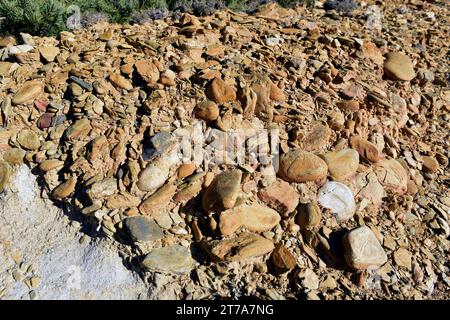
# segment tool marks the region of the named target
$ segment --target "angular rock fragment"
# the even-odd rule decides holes
[[[299,202],[299,195],[286,181],[277,180],[268,187],[258,191],[258,197],[265,203],[270,207],[278,211],[281,215],[286,216],[290,213],[294,211],[297,206]]]
[[[361,226],[350,231],[345,235],[343,240],[345,252],[344,254],[347,262],[353,269],[360,270],[378,268],[387,262],[387,257],[381,245],[369,227],[365,226]]]
[[[270,252],[275,248],[273,242],[263,237],[253,233],[245,233],[233,238],[221,240],[214,240],[202,243],[207,251],[215,261],[238,261],[249,258],[261,256]]]

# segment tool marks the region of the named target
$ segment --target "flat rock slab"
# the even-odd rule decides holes
[[[251,233],[244,233],[239,236],[233,238],[222,240],[215,240],[203,243],[204,247],[214,260],[219,261],[239,261],[248,258],[261,256],[270,252],[274,249],[274,245],[272,241],[265,238],[257,234]]]
[[[176,274],[185,274],[191,271],[195,266],[195,261],[192,257],[189,249],[180,245],[173,245],[170,246],[154,249],[149,253],[145,257],[141,263],[144,269],[148,271],[154,271],[163,273]]]

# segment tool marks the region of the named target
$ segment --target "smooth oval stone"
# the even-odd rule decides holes
[[[55,159],[48,159],[50,160],[45,160],[40,163],[39,165],[39,169],[44,172],[45,172],[58,168],[62,167],[64,165],[64,161],[59,160]]]
[[[34,131],[26,129],[27,130],[21,130],[18,134],[17,138],[17,142],[24,148],[28,150],[34,150],[38,149],[40,145],[40,141],[39,137]]]
[[[12,148],[4,153],[3,158],[4,160],[13,165],[21,164],[22,163],[26,153],[25,151],[19,148]]]
[[[360,155],[362,157],[374,163],[380,161],[381,157],[381,153],[375,145],[369,141],[366,140],[358,136],[353,136],[350,141],[351,147],[357,151]]]
[[[78,120],[73,124],[67,128],[64,134],[65,139],[69,140],[78,139],[82,139],[86,137],[89,133],[91,129],[91,125],[89,120],[85,118],[83,119]]]
[[[142,78],[142,79],[148,83],[155,83],[159,80],[160,74],[159,70],[158,69],[155,64],[149,61],[145,60],[140,60],[135,63],[135,67],[137,72]]]
[[[414,67],[412,61],[408,57],[403,54],[399,52],[396,52],[387,54],[387,59],[384,64],[384,70],[386,75],[391,78],[395,80],[409,81],[415,78],[416,74],[415,75]]]
[[[212,101],[207,100],[202,102],[201,102],[197,105],[195,109],[195,113],[196,117],[205,121],[212,121],[216,120],[219,116],[220,111],[217,105],[217,104]]]
[[[163,238],[164,234],[161,228],[157,225],[155,221],[144,216],[135,216],[126,218],[124,224],[128,231],[130,236],[134,241],[143,242],[148,241],[152,241]]]
[[[146,168],[139,173],[137,185],[140,190],[145,191],[153,191],[160,187],[164,184],[168,177],[170,168],[165,165],[160,165],[160,166],[150,163]]]
[[[37,126],[41,129],[49,128],[52,125],[53,115],[52,113],[43,113],[39,119],[38,118]]]
[[[133,88],[133,86],[131,82],[119,74],[114,73],[109,76],[109,79],[112,84],[120,88],[127,90],[132,90]]]
[[[221,213],[219,223],[219,228],[222,235],[226,236],[235,233],[239,228],[244,227],[253,232],[262,232],[271,230],[280,222],[281,218],[278,212],[268,207],[256,203],[249,205],[240,205]]]
[[[278,175],[283,179],[289,182],[297,182],[318,181],[326,178],[328,169],[326,163],[319,157],[312,153],[297,149],[284,154],[280,158],[280,165]]]
[[[185,274],[190,272],[195,266],[195,261],[192,257],[189,249],[177,244],[170,246],[154,249],[146,255],[141,264],[146,271],[158,272],[172,274]]]
[[[342,150],[325,154],[323,158],[327,164],[330,176],[333,180],[340,181],[346,180],[355,174],[359,165],[359,153],[352,149],[347,148]]]
[[[241,187],[240,185],[242,177],[242,171],[235,169],[225,171],[216,176],[211,185],[207,188],[202,197],[202,205],[205,211],[209,211],[216,207],[221,210],[231,209],[235,204]]]
[[[75,189],[76,184],[77,180],[74,176],[70,178],[58,186],[52,191],[52,197],[56,199],[61,200],[69,196]]]
[[[12,170],[10,165],[5,161],[0,161],[0,192],[3,192],[5,189],[9,181],[10,175],[11,177],[11,172]]]
[[[43,90],[43,85],[41,82],[34,80],[30,81],[28,81],[24,83],[20,89],[15,93],[13,97],[12,102],[14,105],[18,105],[28,103],[35,99],[42,94]]]
[[[320,205],[331,210],[332,213],[334,213],[335,217],[338,222],[344,222],[352,218],[356,210],[356,206],[352,192],[347,186],[339,182],[330,181],[325,184],[319,189],[317,199]]]

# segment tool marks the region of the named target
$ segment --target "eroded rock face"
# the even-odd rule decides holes
[[[379,242],[369,227],[365,226],[361,226],[348,232],[344,237],[345,258],[348,264],[354,269],[359,270],[378,268],[387,262],[387,256]]]

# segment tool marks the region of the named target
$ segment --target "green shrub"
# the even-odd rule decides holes
[[[65,6],[62,1],[48,0],[0,0],[0,16],[4,17],[0,25],[0,32],[5,33],[9,32],[12,33],[28,32],[33,34],[44,35],[54,35],[65,29]]]
[[[120,23],[136,22],[148,18],[162,16],[159,11],[167,9],[193,13],[197,15],[208,15],[225,6],[238,11],[246,11],[253,10],[267,1],[263,0],[0,0],[0,17],[4,17],[0,21],[0,34],[27,32],[36,35],[55,35],[66,29],[65,21],[72,12],[66,11],[69,5],[79,5],[81,13],[100,13],[107,16],[109,21]],[[277,0],[281,5],[289,7],[301,4],[312,4],[315,0]]]

